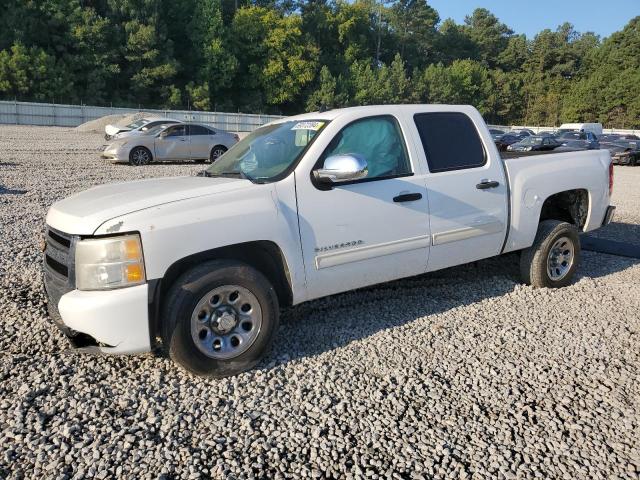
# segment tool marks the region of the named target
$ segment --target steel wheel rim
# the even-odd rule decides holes
[[[221,148],[217,148],[212,151],[211,160],[214,161],[216,160],[226,152],[227,151]]]
[[[575,250],[572,240],[563,236],[555,241],[549,252],[547,262],[547,269],[549,277],[554,281],[558,281],[564,278],[568,273],[573,265],[575,257]]]
[[[148,160],[148,154],[145,150],[141,149],[136,149],[132,154],[133,164],[138,165],[146,164]]]
[[[246,288],[235,285],[224,285],[211,290],[200,299],[193,311],[190,322],[192,339],[199,351],[208,357],[219,360],[224,360],[234,358],[247,351],[253,344],[259,335],[262,324],[262,313],[260,305],[256,296]]]

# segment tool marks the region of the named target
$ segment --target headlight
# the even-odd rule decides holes
[[[81,240],[77,243],[75,256],[76,276],[76,287],[80,290],[94,290],[120,288],[142,284],[146,281],[143,254],[139,235],[134,234],[106,238]]]

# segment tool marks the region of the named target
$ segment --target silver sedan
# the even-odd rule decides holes
[[[131,165],[138,166],[145,165],[153,162],[191,160],[213,162],[223,154],[240,139],[237,135],[202,124],[188,123],[182,123],[175,125],[164,125],[158,126],[141,135],[118,139],[107,145],[102,154],[102,158],[119,161],[128,161]]]

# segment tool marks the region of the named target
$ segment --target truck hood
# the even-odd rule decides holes
[[[247,180],[231,178],[187,177],[171,177],[109,184],[95,187],[68,197],[54,204],[49,210],[46,220],[47,225],[62,232],[79,235],[91,235],[105,222],[116,217],[168,203],[235,190],[249,188],[253,184]]]

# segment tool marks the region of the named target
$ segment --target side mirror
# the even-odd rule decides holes
[[[368,173],[368,168],[366,159],[361,154],[341,154],[329,156],[325,159],[323,167],[314,171],[314,175],[317,180],[323,183],[341,183],[361,179],[366,177]]]
[[[159,138],[165,138],[167,136],[168,132],[166,131],[161,131],[158,135]]]

